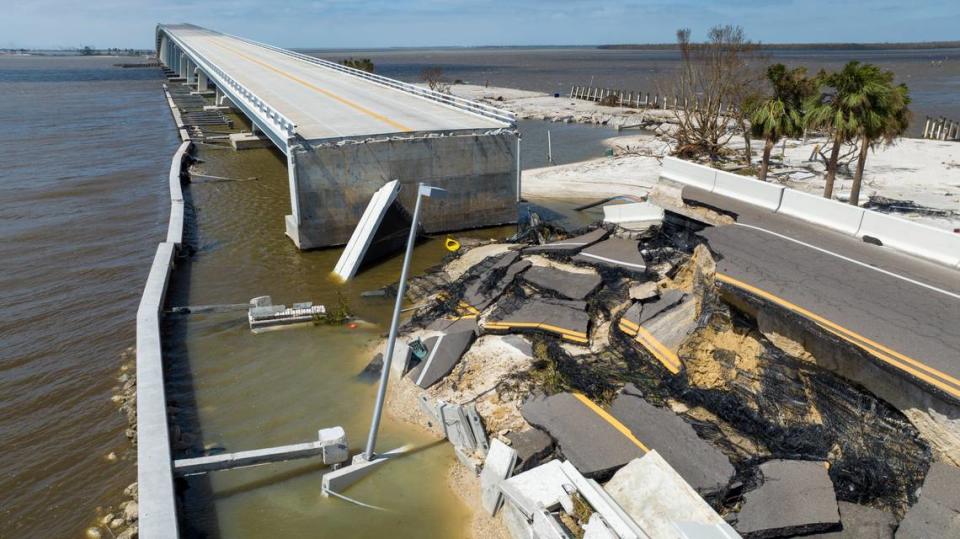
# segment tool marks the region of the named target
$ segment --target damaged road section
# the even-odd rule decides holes
[[[477,330],[479,337],[425,390],[415,384],[423,369],[404,378],[396,392],[411,392],[444,402],[475,405],[487,435],[515,451],[508,455],[519,475],[503,480],[506,467],[498,467],[487,480],[503,486],[560,458],[585,478],[603,482],[657,453],[696,498],[745,536],[768,537],[841,532],[862,524],[881,531],[895,528],[916,503],[931,460],[930,444],[904,414],[858,385],[819,365],[800,343],[783,339],[722,293],[712,253],[698,239],[696,227],[677,224],[679,218],[670,215],[659,228],[636,240],[615,226],[575,232],[569,240],[552,236],[545,245],[488,244],[468,247],[411,285],[419,308],[403,329],[404,339],[430,338],[434,331]],[[503,520],[522,532],[528,525],[551,536],[576,535],[598,523],[570,505],[577,498],[555,491],[545,512],[512,498],[505,489]],[[624,498],[620,507],[636,507],[635,523],[645,518],[640,508],[658,505]]]

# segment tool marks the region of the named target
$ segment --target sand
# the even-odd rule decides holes
[[[522,119],[599,124],[615,127],[626,127],[644,124],[648,130],[629,129],[605,143],[614,150],[614,156],[565,165],[526,170],[522,174],[522,190],[524,197],[584,199],[621,195],[646,195],[658,181],[661,158],[671,152],[670,138],[662,135],[674,120],[673,111],[633,109],[601,106],[596,103],[523,90],[469,85],[455,85],[450,89],[455,95],[478,100],[509,110]],[[934,216],[905,212],[902,217],[949,230],[960,229],[960,142],[902,138],[895,145],[875,148],[867,159],[861,196],[862,204],[872,195],[911,201],[936,209],[952,211],[952,215]],[[824,138],[816,137],[803,141],[795,139],[787,140],[781,161],[782,144],[776,145],[770,178],[792,188],[821,195],[824,183],[824,167],[821,161],[807,162],[816,144],[824,144]],[[834,197],[846,201],[852,181],[852,167],[838,175]],[[755,141],[752,148],[754,163],[759,162],[762,143]],[[731,148],[742,152],[743,138],[735,135],[731,140]]]

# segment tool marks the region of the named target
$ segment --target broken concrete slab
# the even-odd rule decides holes
[[[469,347],[476,335],[474,331],[470,330],[443,334],[429,339],[424,343],[429,351],[427,357],[411,370],[409,375],[416,385],[424,389],[428,388],[439,381],[452,371],[454,367]]]
[[[583,527],[583,539],[617,539],[618,535],[605,524],[603,519],[599,513],[593,513]]]
[[[941,462],[935,462],[931,465],[920,491],[919,499],[908,511],[896,532],[897,539],[909,539],[931,537],[960,537],[960,469]]]
[[[572,259],[575,261],[588,264],[624,270],[637,273],[644,273],[646,269],[646,262],[639,250],[637,241],[619,238],[611,238],[584,249]]]
[[[400,190],[400,184],[398,180],[393,180],[388,182],[375,192],[371,198],[342,253],[334,269],[333,273],[343,280],[349,280],[355,275],[361,265],[388,210],[395,200]]]
[[[519,253],[511,251],[493,259],[491,264],[484,263],[479,266],[478,275],[467,285],[462,299],[466,305],[478,311],[482,311],[499,298],[516,277],[532,264],[526,260],[519,260]]]
[[[565,506],[573,507],[566,486],[571,482],[563,470],[560,461],[553,460],[507,479],[501,483],[501,490],[506,499],[522,513],[531,517],[537,509],[541,507],[549,510]]]
[[[661,294],[658,299],[652,302],[644,304],[643,309],[636,323],[642,325],[647,321],[652,319],[662,312],[678,304],[685,296],[684,292],[676,289],[667,289]]]
[[[522,471],[529,469],[543,461],[546,457],[552,453],[554,444],[553,439],[545,432],[536,428],[532,428],[519,432],[510,432],[506,436],[510,443],[510,447],[516,451],[518,460],[516,471]]]
[[[874,508],[843,501],[838,501],[841,522],[843,527],[840,531],[804,536],[810,539],[893,539],[897,523],[895,516],[891,513]]]
[[[631,337],[661,364],[665,368],[673,374],[678,374],[683,366],[677,354],[680,346],[696,327],[696,300],[691,296],[686,296],[680,304],[666,311],[658,310],[651,319],[644,317],[647,309],[654,310],[650,305],[633,304],[619,320],[618,329],[622,332]],[[665,303],[658,299],[657,304]]]
[[[647,202],[636,202],[638,203],[619,204],[603,206],[604,218],[604,223],[614,224],[631,231],[643,231],[662,224],[665,215],[663,207]]]
[[[693,427],[672,411],[654,406],[643,399],[639,391],[631,384],[627,384],[611,405],[610,413],[630,429],[634,436],[649,448],[658,451],[677,472],[702,496],[714,496],[723,494],[735,472],[728,458],[718,449],[699,437]]]
[[[480,475],[481,503],[489,515],[495,515],[502,502],[502,494],[498,484],[511,476],[517,461],[518,452],[495,438],[491,444]]]
[[[648,281],[637,285],[631,286],[628,293],[631,300],[642,301],[655,298],[659,296],[660,292],[658,284],[652,281]]]
[[[818,461],[771,460],[759,466],[763,481],[760,487],[745,494],[743,504],[739,513],[736,528],[745,538],[760,538],[802,535],[839,529],[840,517],[834,489],[828,473],[827,463]]]
[[[548,397],[538,396],[527,399],[521,410],[522,416],[528,423],[549,433],[558,443],[561,453],[585,476],[602,476],[624,465],[631,460],[644,454],[647,448],[633,437],[625,426],[582,395],[569,393],[561,393]]]
[[[536,538],[541,539],[570,539],[572,536],[568,534],[563,526],[558,522],[556,518],[547,511],[543,509],[538,509],[534,514],[531,528]]]
[[[602,278],[597,273],[577,273],[565,271],[554,267],[534,266],[524,273],[523,279],[541,289],[549,291],[572,300],[583,300],[602,284]]]
[[[545,254],[572,255],[589,246],[606,238],[609,232],[601,227],[585,234],[563,240],[560,240],[543,245],[531,246],[524,248],[523,252],[526,254]]]
[[[577,344],[588,344],[589,315],[586,311],[586,303],[581,301],[551,299],[553,298],[531,298],[514,311],[508,312],[496,311],[483,323],[484,330],[495,332],[512,332],[535,331],[548,333]]]
[[[614,500],[645,533],[647,537],[662,539],[711,538],[736,538],[737,534],[656,451],[651,451],[644,456],[633,460],[614,475],[603,488]]]

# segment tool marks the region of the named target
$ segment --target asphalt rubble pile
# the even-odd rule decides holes
[[[717,529],[730,525],[745,537],[789,537],[819,533],[839,537],[855,529],[876,530],[875,537],[893,537],[898,525],[913,530],[911,537],[940,528],[940,537],[958,533],[957,500],[942,484],[959,470],[939,462],[930,488],[931,450],[905,415],[856,384],[777,347],[759,331],[756,321],[723,301],[716,289],[714,257],[692,228],[667,219],[640,236],[605,223],[565,235],[552,230],[522,236],[536,243],[466,242],[460,252],[410,282],[408,299],[418,307],[401,329],[402,352],[391,367],[403,379],[392,382],[389,406],[393,415],[428,426],[451,439],[465,465],[480,474],[487,515],[501,509],[502,521],[513,536],[601,536],[591,515],[602,511],[597,496],[613,496],[620,507],[599,516],[614,537],[631,536],[610,523],[611,512],[624,511],[651,537],[673,537],[669,531],[658,532],[664,518],[683,520],[682,510],[704,515],[700,523]],[[681,500],[695,491],[688,503],[653,511],[665,496],[641,487],[643,478],[663,475]],[[579,485],[567,500],[559,490],[523,494],[523,484],[552,484]],[[458,420],[468,423],[471,412],[483,423],[480,435],[452,434]],[[378,357],[368,368],[367,377],[381,369]]]

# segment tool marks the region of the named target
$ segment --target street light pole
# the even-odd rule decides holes
[[[373,459],[376,440],[390,371],[390,367],[394,353],[402,305],[406,287],[409,267],[410,262],[417,235],[422,198],[427,197],[441,198],[446,195],[446,190],[429,186],[419,183],[416,201],[406,248],[389,334],[387,349],[383,359],[382,370],[366,448],[363,458],[369,462]]]

